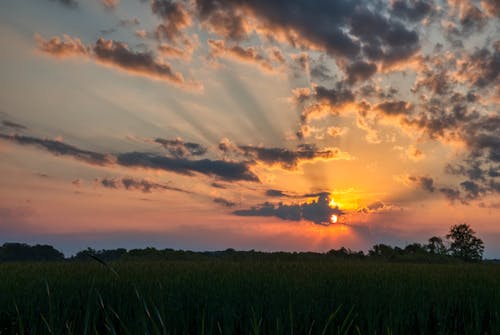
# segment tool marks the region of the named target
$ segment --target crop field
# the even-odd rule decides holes
[[[121,261],[105,266],[96,262],[10,263],[0,264],[0,334],[456,334],[500,334],[500,266],[492,264],[416,264],[358,261],[315,260],[299,261],[214,260],[210,261]]]

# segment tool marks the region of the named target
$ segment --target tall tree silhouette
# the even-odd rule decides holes
[[[455,225],[450,228],[450,232],[446,236],[451,242],[450,251],[453,256],[458,257],[464,260],[469,261],[476,261],[481,260],[483,255],[484,249],[484,244],[482,240],[474,236],[475,231],[471,229],[469,225],[464,223],[464,224]]]

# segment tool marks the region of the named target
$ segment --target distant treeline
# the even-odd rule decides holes
[[[420,262],[446,262],[469,261],[481,261],[484,248],[483,243],[480,239],[474,236],[475,232],[466,224],[452,226],[445,240],[435,236],[430,238],[427,244],[413,243],[403,248],[390,246],[385,244],[376,244],[366,254],[362,251],[353,251],[347,248],[333,249],[325,253],[307,252],[262,252],[253,250],[247,251],[237,251],[233,249],[227,249],[223,251],[207,251],[201,252],[167,249],[160,250],[150,247],[143,249],[134,249],[128,250],[123,248],[96,250],[90,248],[80,251],[71,257],[65,258],[62,252],[49,245],[38,245],[32,246],[21,243],[5,243],[0,248],[0,261],[78,261],[95,260],[104,262],[122,260],[202,260],[207,259],[250,260],[310,260],[322,258],[355,259],[373,259],[393,261]]]
[[[199,252],[169,249],[160,250],[150,247],[143,249],[134,249],[128,250],[123,248],[96,250],[90,248],[80,251],[74,256],[66,258],[62,252],[49,245],[36,245],[32,246],[22,243],[5,243],[0,248],[0,261],[57,261],[68,260],[72,261],[91,260],[104,261],[152,259],[157,260],[197,260],[218,258],[236,260],[252,259],[265,260],[304,260],[330,257],[357,259],[379,259],[395,261],[436,262],[471,261],[481,261],[484,249],[483,241],[475,236],[475,232],[466,224],[451,226],[450,231],[446,236],[446,240],[436,236],[430,237],[427,244],[413,243],[403,248],[390,246],[385,244],[376,244],[366,254],[362,251],[353,251],[343,247],[337,250],[333,249],[325,253],[307,252],[262,252],[253,250],[247,251],[237,251],[233,249],[227,249],[223,251],[211,251]]]

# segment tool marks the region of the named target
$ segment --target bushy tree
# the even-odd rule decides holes
[[[464,224],[455,225],[450,228],[450,232],[445,236],[451,241],[450,247],[450,251],[453,256],[458,257],[466,261],[477,261],[481,260],[483,255],[484,249],[484,245],[483,241],[475,236],[475,231],[471,229],[469,225],[464,223]]]

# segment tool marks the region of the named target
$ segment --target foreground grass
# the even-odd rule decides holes
[[[250,261],[132,261],[111,263],[113,270],[94,262],[0,264],[0,334],[500,334],[500,266],[479,264],[411,264],[353,261]]]

